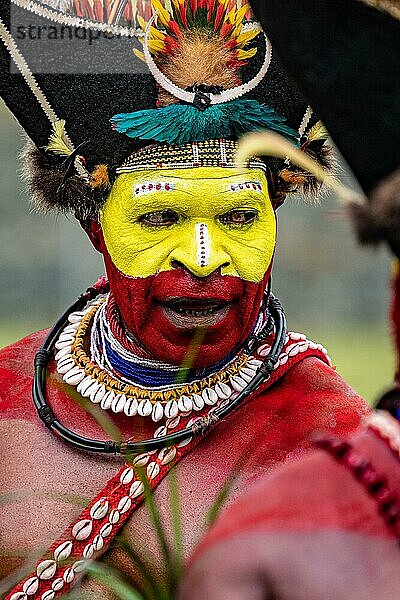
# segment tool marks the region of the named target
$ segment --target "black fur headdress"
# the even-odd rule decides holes
[[[96,4],[87,0],[74,1],[56,0],[8,0],[0,6],[1,27],[0,56],[1,96],[32,141],[24,154],[25,176],[36,205],[43,209],[55,208],[63,212],[71,211],[80,219],[94,218],[107,195],[117,167],[132,153],[149,144],[151,137],[140,139],[119,133],[110,127],[110,118],[123,114],[145,114],[160,105],[160,88],[143,63],[131,51],[137,35],[138,13],[131,10],[135,3],[122,0],[108,0],[102,3],[113,14],[101,15],[94,12]],[[285,119],[283,128],[300,131],[299,142],[303,149],[328,166],[329,158],[324,144],[326,136],[307,133],[315,122],[305,102],[284,76],[276,60],[272,59],[267,73],[260,83],[245,95],[246,100],[255,100],[257,106],[267,106],[270,111]],[[272,188],[280,196],[299,187],[308,190],[314,187],[314,180],[305,173],[298,173],[293,167],[271,160],[268,164]],[[262,67],[265,45],[261,33],[253,43],[242,42],[237,53],[239,66],[229,67],[235,73],[240,72],[241,83],[251,82]],[[184,29],[184,19],[197,19],[204,31],[217,29],[219,3],[205,0],[204,6],[213,7],[214,12],[192,7],[203,4],[187,0],[186,16],[174,14],[180,27]],[[166,72],[182,50],[177,44],[181,38],[170,22],[162,22],[162,35],[167,35],[177,48],[160,60],[159,67]],[[227,22],[229,3],[218,27],[226,26],[226,31],[235,30],[223,38],[224,47],[232,47],[232,36],[239,37],[241,24]],[[197,98],[210,90],[209,81],[202,81]],[[150,16],[150,2],[141,4],[142,14]],[[163,5],[153,0],[162,18]],[[235,13],[242,18],[245,14],[244,9]],[[236,129],[230,139],[238,136]],[[171,101],[163,99],[164,106]]]

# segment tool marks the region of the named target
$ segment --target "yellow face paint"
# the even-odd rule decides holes
[[[252,282],[261,281],[272,259],[276,238],[276,224],[274,212],[269,199],[267,181],[262,170],[248,169],[235,170],[228,168],[203,167],[193,169],[145,171],[119,175],[99,215],[107,249],[116,267],[126,275],[134,277],[145,277],[174,268],[178,264],[183,265],[197,277],[204,277],[219,269],[222,275],[233,275]]]

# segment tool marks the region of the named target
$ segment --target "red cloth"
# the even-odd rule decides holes
[[[331,530],[343,531],[389,539],[396,539],[394,531],[388,527],[378,510],[378,503],[356,479],[348,468],[338,462],[323,450],[314,450],[300,461],[284,465],[249,489],[247,494],[242,497],[223,513],[197,549],[194,558],[196,559],[221,542],[236,538],[242,539],[247,534],[277,532],[311,532]],[[358,432],[348,437],[353,449],[364,458],[370,461],[377,472],[385,477],[389,488],[400,497],[400,469],[399,460],[389,448],[387,443],[371,432],[360,428]]]

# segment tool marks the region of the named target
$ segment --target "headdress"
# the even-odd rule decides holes
[[[156,0],[150,2],[126,0],[11,0],[0,8],[2,96],[34,144],[25,153],[26,174],[34,200],[39,207],[71,211],[82,220],[96,217],[116,174],[137,169],[209,165],[233,167],[237,139],[244,133],[264,128],[276,131],[326,164],[330,162],[325,149],[326,131],[312,120],[312,111],[289,84],[273,58],[270,42],[252,16],[248,5],[236,0]],[[310,188],[315,182],[308,173],[300,172],[288,162],[254,159],[248,166],[264,167],[270,181],[270,195],[276,198],[299,187]]]

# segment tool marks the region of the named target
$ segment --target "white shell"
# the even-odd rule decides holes
[[[58,373],[63,375],[70,371],[74,366],[75,365],[75,361],[70,356],[66,356],[65,358],[60,360],[57,364],[57,371]]]
[[[83,560],[79,560],[74,563],[71,568],[72,568],[75,573],[79,573],[83,571],[84,571],[87,566],[87,561]]]
[[[310,341],[309,344],[309,348],[315,350],[317,349],[318,346],[319,345],[314,342]]]
[[[71,350],[67,348],[64,348],[60,350],[55,354],[55,360],[58,361],[62,358],[65,358],[71,356]]]
[[[57,568],[57,564],[55,560],[48,559],[43,561],[37,566],[36,573],[39,579],[46,580],[51,579],[54,575]]]
[[[71,343],[66,341],[57,341],[55,344],[55,348],[58,350],[60,350],[68,348],[70,352],[71,348]]]
[[[106,393],[106,389],[104,385],[100,384],[97,390],[93,389],[91,392],[90,397],[91,402],[96,403],[94,404],[100,403]]]
[[[141,495],[144,491],[144,486],[143,482],[138,480],[134,482],[131,486],[130,491],[129,493],[132,498],[135,498]]]
[[[233,375],[230,380],[231,386],[232,384],[233,389],[239,392],[243,390],[246,386],[247,382],[239,376],[237,375]]]
[[[91,507],[90,512],[90,516],[94,519],[98,520],[104,518],[108,511],[109,506],[109,502],[105,498],[101,498]]]
[[[119,413],[123,412],[126,401],[126,397],[125,394],[118,394],[114,399],[112,402],[111,406],[111,410],[115,413]]]
[[[89,519],[84,519],[77,522],[73,527],[72,532],[72,536],[76,539],[80,541],[87,539],[90,535],[93,527],[93,522]]]
[[[169,429],[173,429],[175,428],[179,425],[180,421],[180,416],[178,416],[171,420],[168,420],[167,425]]]
[[[54,557],[56,561],[60,561],[64,560],[70,556],[72,550],[72,546],[73,546],[71,541],[66,541],[59,545],[54,551]]]
[[[95,551],[99,551],[103,548],[104,544],[104,540],[102,536],[100,535],[96,535],[92,543],[95,550]]]
[[[26,594],[23,592],[16,592],[11,596],[10,600],[26,600],[27,598]]]
[[[167,429],[165,425],[163,425],[156,429],[156,430],[154,433],[154,438],[162,437],[162,436],[166,435],[167,431]]]
[[[83,395],[83,394],[89,387],[95,383],[95,381],[91,376],[87,376],[78,384],[77,389],[78,393]]]
[[[119,510],[115,509],[114,509],[110,512],[108,520],[111,524],[115,524],[119,521],[120,517],[120,513]]]
[[[77,330],[79,326],[79,323],[71,323],[63,329],[63,333],[70,333],[74,334]]]
[[[193,406],[191,399],[187,396],[183,395],[179,398],[177,404],[179,411],[184,412],[189,412],[192,410]]]
[[[97,380],[92,379],[92,383],[86,387],[86,389],[80,394],[84,396],[84,397],[89,398],[96,393],[98,389],[99,389],[101,384],[96,381]]]
[[[263,362],[253,357],[248,360],[247,365],[250,368],[254,368],[252,369],[257,370],[261,365],[262,363]]]
[[[120,499],[117,509],[119,510],[120,514],[123,514],[129,510],[131,506],[132,502],[131,498],[128,497],[130,496],[125,496]]]
[[[215,387],[215,391],[220,399],[226,399],[230,397],[232,393],[232,391],[230,387],[225,383],[221,382],[218,382]]]
[[[59,337],[57,341],[60,342],[67,342],[71,344],[74,342],[75,338],[74,334],[62,332]]]
[[[303,342],[299,344],[299,348],[300,352],[304,352],[308,350],[309,346],[308,342]]]
[[[283,356],[282,354],[279,360],[279,364],[283,365],[286,364],[287,360],[288,360],[288,356],[287,354],[283,354]]]
[[[195,393],[193,394],[192,394],[191,398],[193,409],[196,411],[202,410],[202,409],[204,406],[204,401],[200,395]]]
[[[134,476],[134,472],[132,468],[130,467],[128,467],[121,473],[120,478],[120,482],[123,484],[128,484],[132,481]]]
[[[152,413],[152,419],[154,422],[158,422],[162,419],[164,415],[164,411],[163,407],[160,402],[156,402],[156,403],[153,408]]]
[[[145,466],[149,460],[149,453],[143,453],[141,454],[136,456],[132,463],[135,466],[140,466],[138,467]]]
[[[177,416],[179,411],[178,409],[178,405],[176,401],[177,400],[169,400],[166,404],[164,409],[165,415],[168,418],[173,418]]]
[[[252,381],[254,375],[253,373],[250,375],[242,370],[239,370],[238,376],[239,375],[246,383],[250,383],[248,382]]]
[[[82,319],[84,317],[85,313],[81,311],[77,311],[72,313],[68,316],[68,321],[71,323],[79,323]]]
[[[192,437],[188,437],[188,438],[183,440],[177,444],[177,447],[181,448],[186,446],[191,443],[192,439],[193,439]]]
[[[129,417],[135,416],[137,413],[138,407],[138,403],[137,399],[132,397],[128,397],[125,404],[124,409],[124,413]]]
[[[302,338],[302,337],[301,333],[297,333],[296,331],[291,331],[289,334],[291,340],[292,340],[295,342],[299,342]]]
[[[152,479],[156,478],[160,471],[160,467],[158,463],[156,462],[152,462],[147,466],[147,470],[146,470],[148,478],[151,479]]]
[[[64,586],[64,582],[63,578],[58,578],[54,580],[52,584],[52,589],[55,591],[59,591]]]
[[[246,366],[242,367],[239,372],[241,373],[239,374],[243,374],[243,373],[252,378],[254,378],[255,371],[254,370],[254,369],[249,368]]]
[[[38,577],[35,576],[28,579],[23,585],[23,591],[27,596],[35,594],[37,590],[39,585],[39,581]]]
[[[299,347],[297,344],[294,348],[293,346],[289,352],[288,350],[288,354],[291,358],[292,357],[296,356],[299,352]]]
[[[68,372],[64,374],[63,379],[67,384],[72,385],[76,385],[81,381],[82,381],[85,376],[85,372],[84,371],[79,368],[81,367],[76,366]]]
[[[75,576],[74,570],[71,568],[67,568],[65,572],[64,573],[63,578],[66,583],[71,583],[73,580]]]
[[[175,458],[176,454],[176,448],[173,446],[168,448],[164,448],[159,452],[158,457],[162,465],[166,465],[168,464]]]
[[[151,400],[145,399],[140,402],[138,406],[138,413],[139,415],[144,417],[149,416],[152,412],[153,407],[150,401]]]
[[[202,397],[205,403],[205,404],[213,406],[218,400],[218,396],[214,389],[209,388],[205,388],[202,393]]]
[[[105,395],[101,401],[100,405],[103,410],[109,410],[115,397],[115,392],[111,390],[105,393]]]
[[[55,591],[53,590],[46,590],[41,596],[41,600],[53,600],[55,596]]]
[[[85,558],[90,558],[92,557],[94,553],[94,549],[93,544],[89,543],[84,549],[82,553],[82,556]]]
[[[257,354],[264,357],[265,356],[270,352],[271,348],[271,346],[267,344],[262,344],[257,350]]]
[[[110,523],[105,523],[107,524],[103,525],[99,532],[102,537],[105,538],[109,536],[111,534],[112,530],[112,524]]]

